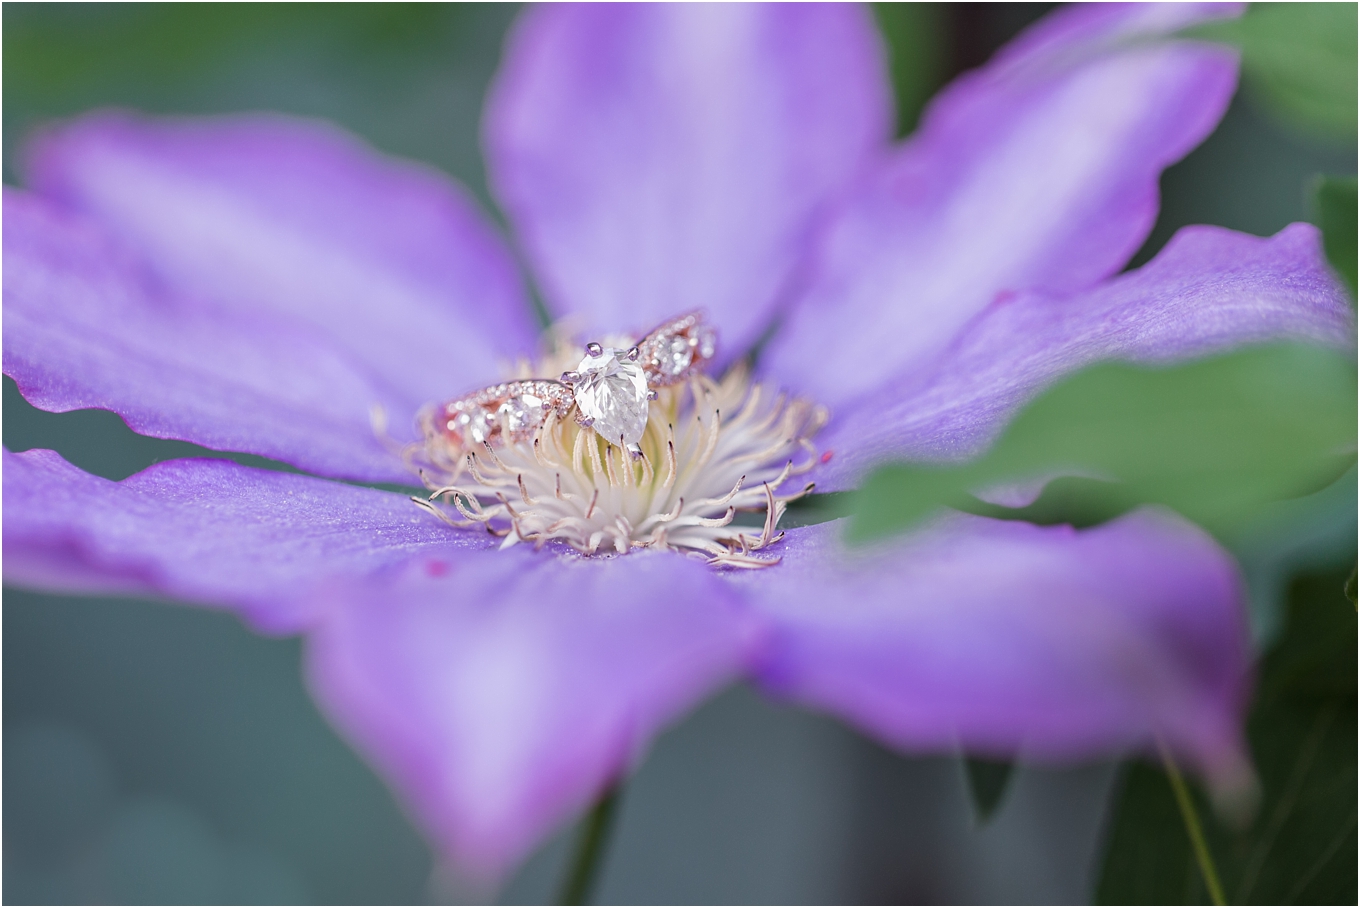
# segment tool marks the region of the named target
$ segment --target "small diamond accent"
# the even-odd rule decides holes
[[[544,400],[532,394],[522,394],[505,401],[499,408],[498,415],[503,431],[515,438],[522,438],[542,425],[544,417]]]
[[[701,325],[696,329],[695,336],[699,358],[703,360],[710,360],[716,353],[716,333],[712,328],[706,325]]]
[[[483,443],[491,436],[495,428],[486,411],[480,407],[475,406],[470,409],[457,412],[448,422],[449,430],[459,435],[465,442],[469,441],[475,444]]]
[[[692,347],[688,339],[682,336],[675,336],[662,343],[656,354],[656,364],[659,370],[673,376],[681,375],[691,364],[693,357]]]

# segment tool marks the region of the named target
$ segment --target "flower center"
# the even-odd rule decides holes
[[[747,367],[738,364],[718,380],[697,373],[679,384],[649,392],[646,375],[624,340],[586,352],[573,345],[550,355],[537,365],[521,364],[518,377],[558,374],[564,365],[576,366],[575,401],[583,419],[566,416],[524,393],[504,403],[483,426],[456,426],[457,436],[473,443],[459,445],[428,416],[422,418],[425,440],[408,451],[431,495],[414,501],[456,528],[483,527],[506,540],[503,544],[561,542],[586,555],[642,548],[667,549],[697,554],[716,565],[763,568],[779,561],[754,554],[778,540],[777,525],[788,503],[810,492],[813,486],[793,481],[819,462],[811,440],[827,419],[826,409],[751,381]],[[500,444],[490,444],[496,422]],[[741,518],[742,513],[762,515],[763,519]]]

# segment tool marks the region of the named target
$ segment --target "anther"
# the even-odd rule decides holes
[[[575,371],[564,371],[560,377],[560,381],[566,385],[572,385],[581,382],[581,375]]]
[[[591,342],[586,345],[586,352],[592,357],[598,357],[602,355],[603,349],[599,343],[595,342]]]
[[[626,449],[631,457],[635,460],[641,459],[643,456],[643,452],[639,445],[635,443],[626,445]]]
[[[647,392],[646,399],[650,401],[656,401],[659,397],[659,393],[656,389],[651,389]]]
[[[631,361],[637,361],[640,355],[640,350],[638,346],[631,346],[626,354],[627,359]]]

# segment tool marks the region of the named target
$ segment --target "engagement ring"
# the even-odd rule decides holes
[[[528,440],[552,417],[563,419],[572,414],[580,426],[593,429],[601,438],[639,458],[642,454],[639,443],[646,429],[650,402],[658,397],[658,390],[681,382],[711,363],[716,351],[716,332],[703,322],[702,313],[695,312],[666,322],[630,346],[605,346],[596,341],[585,345],[584,356],[574,370],[563,372],[557,380],[538,378],[504,382],[475,391],[422,413],[419,422],[428,442],[439,439],[451,444],[455,451],[466,451],[482,444],[491,445]]]

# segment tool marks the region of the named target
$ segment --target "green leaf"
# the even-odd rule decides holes
[[[948,63],[945,50],[949,45],[947,6],[940,3],[872,3],[876,19],[888,49],[891,78],[897,103],[897,133],[900,137],[912,131],[927,101],[944,82]]]
[[[1336,3],[1254,3],[1240,19],[1210,23],[1188,30],[1185,35],[1231,43],[1241,48],[1244,80],[1269,106],[1294,123],[1308,130],[1354,140],[1357,127],[1357,4],[1340,2]]]
[[[1127,494],[1123,485],[1109,481],[1064,476],[1052,480],[1045,484],[1039,497],[1029,505],[1013,509],[972,498],[956,503],[957,509],[980,516],[1011,520],[1019,520],[1039,525],[1067,524],[1079,528],[1088,528],[1115,518],[1136,506],[1139,502]]]
[[[974,461],[957,465],[894,464],[876,470],[851,500],[850,541],[864,541],[910,528],[942,505],[978,509],[968,491],[1055,472],[1108,477],[1111,482],[1068,483],[1076,516],[1092,522],[1141,503],[1165,503],[1214,532],[1225,533],[1269,502],[1313,492],[1335,479],[1354,459],[1356,435],[1356,373],[1353,358],[1336,350],[1276,344],[1162,369],[1108,362],[1077,373],[1040,395],[1014,420],[991,450]]]
[[[1355,303],[1357,284],[1357,247],[1360,243],[1357,237],[1357,179],[1353,177],[1321,177],[1316,183],[1313,192],[1313,199],[1319,226],[1323,234],[1324,250],[1331,265],[1346,282],[1351,291],[1352,303]]]
[[[789,503],[784,518],[779,524],[783,529],[808,526],[831,521],[847,516],[850,512],[851,493],[841,492],[831,492],[806,495]]]
[[[1253,821],[1246,829],[1232,830],[1216,819],[1205,797],[1195,797],[1211,851],[1230,904],[1354,904],[1357,898],[1356,829],[1356,609],[1341,594],[1346,569],[1301,578],[1291,589],[1289,628],[1262,664],[1257,697],[1248,722],[1248,738],[1262,788],[1262,801]],[[1141,763],[1128,766],[1116,796],[1110,840],[1095,901],[1106,904],[1190,904],[1206,902],[1206,894],[1168,782],[1161,770]]]
[[[1249,594],[1249,611],[1253,640],[1259,652],[1268,649],[1282,630],[1286,619],[1288,586],[1292,577],[1304,570],[1315,570],[1339,563],[1352,556],[1357,547],[1357,470],[1353,467],[1338,480],[1317,493],[1267,505],[1259,514],[1220,536],[1220,541],[1238,560]]]
[[[5,14],[5,75],[15,79],[14,93],[48,98],[72,90],[129,87],[168,77],[193,79],[238,55],[281,42],[368,57],[386,53],[438,53],[437,39],[446,12],[420,4],[317,4],[205,5],[182,4],[126,4],[102,10],[86,8],[64,12],[31,8]]]
[[[1013,774],[1014,764],[1008,761],[1000,761],[971,757],[964,757],[964,765],[968,786],[977,822],[983,824],[990,820],[1003,801]]]

